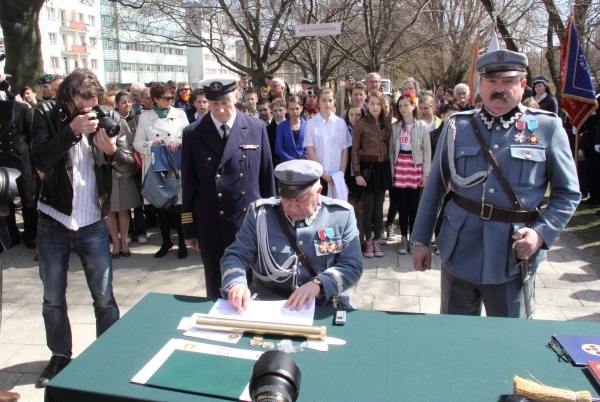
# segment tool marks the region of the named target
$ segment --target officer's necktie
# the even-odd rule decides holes
[[[229,129],[227,125],[226,124],[222,124],[221,129],[223,133],[223,141],[226,145],[226,143],[228,139],[228,129]]]

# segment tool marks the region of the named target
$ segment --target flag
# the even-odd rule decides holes
[[[566,30],[566,34],[561,57],[560,70],[561,107],[570,119],[573,126],[579,129],[597,107],[592,79],[588,64],[579,41],[573,18],[574,17],[570,16]]]
[[[489,43],[487,52],[489,53],[490,52],[495,51],[500,49],[498,39],[496,32],[495,26],[494,26],[491,32],[491,38],[490,43]]]
[[[474,105],[474,99],[476,90],[475,83],[476,85],[475,78],[477,72],[475,68],[475,62],[479,56],[479,50],[478,46],[479,36],[477,36],[474,45],[471,68],[469,79],[470,97],[469,102]]]

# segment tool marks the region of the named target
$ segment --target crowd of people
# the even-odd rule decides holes
[[[442,313],[479,314],[484,303],[489,316],[531,317],[527,304],[531,294],[522,293],[520,262],[533,272],[579,202],[580,186],[562,122],[557,118],[558,107],[545,77],[534,77],[533,90],[525,86],[526,56],[503,50],[479,58],[480,93],[472,102],[468,84],[424,90],[414,78],[408,78],[393,96],[384,96],[380,75],[373,72],[360,81],[349,73],[337,92],[303,77],[299,93],[292,93],[282,78],[268,75],[262,86],[254,86],[248,75],[215,77],[201,81],[194,89],[188,82],[135,83],[110,97],[90,70],[78,69],[65,77],[46,74],[38,79],[43,99],[38,100],[32,87],[24,86],[16,96],[7,88],[0,103],[2,165],[8,166],[8,154],[20,156],[13,164],[23,173],[18,183],[25,231],[18,232],[12,203],[6,222],[11,246],[23,241],[28,248],[36,249],[44,292],[43,313],[52,359],[36,385],[42,387],[71,361],[71,335],[65,298],[69,255],[73,250],[80,256],[94,302],[99,336],[120,317],[112,289],[112,259],[131,257],[130,242],[147,243],[147,229],[158,225],[162,244],[153,257],[164,258],[174,245],[170,229],[177,231],[177,259],[188,258],[188,247],[201,253],[208,297],[227,297],[237,308],[244,308],[252,291],[288,299],[292,309],[313,302],[353,307],[346,291],[361,278],[363,258],[381,257],[388,251],[383,246],[399,237],[397,253],[411,253],[417,270],[430,268],[430,250],[442,255]],[[152,174],[153,148],[158,145],[181,155],[181,191],[172,206],[154,206],[140,195],[146,175]],[[589,206],[600,206],[600,123],[594,114],[579,133],[585,158],[584,191]],[[97,125],[101,106],[121,128],[115,136]],[[481,150],[484,145],[493,149],[503,175],[490,167]],[[538,211],[549,182],[552,190],[545,213]],[[390,197],[387,216],[383,215],[386,194]],[[4,135],[15,135],[8,148]],[[502,242],[492,239],[502,232]],[[12,134],[4,131],[13,123]]]

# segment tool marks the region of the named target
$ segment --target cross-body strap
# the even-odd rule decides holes
[[[297,243],[289,228],[287,219],[284,214],[282,206],[274,206],[275,212],[282,230],[288,239],[289,243],[291,244],[297,255],[302,264],[308,269],[312,276],[317,276],[318,274],[304,253],[300,248]]]
[[[477,139],[484,152],[484,155],[488,162],[491,166],[494,172],[500,181],[504,189],[508,195],[515,209],[519,210],[523,210],[522,204],[520,202],[502,171],[493,153],[485,143],[484,139],[475,120],[475,116],[473,116],[469,119]]]

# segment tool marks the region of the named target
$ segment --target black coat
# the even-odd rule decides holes
[[[29,108],[26,104],[14,100],[10,101],[0,101],[0,166],[8,167],[16,169],[28,175],[31,171],[31,167],[29,147],[29,140],[31,124],[31,115],[29,112]]]

